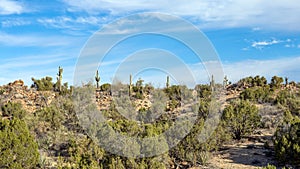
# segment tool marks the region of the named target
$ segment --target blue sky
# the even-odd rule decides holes
[[[41,0],[26,1],[0,0],[0,55],[1,59],[0,66],[0,84],[5,84],[16,79],[23,79],[29,86],[31,82],[31,77],[40,78],[47,75],[55,78],[59,66],[64,67],[64,80],[73,83],[73,76],[78,57],[83,47],[91,36],[105,25],[123,17],[142,12],[160,12],[181,17],[199,28],[213,44],[222,62],[224,71],[231,81],[235,81],[242,77],[250,75],[254,76],[258,74],[263,75],[269,78],[274,75],[286,76],[295,81],[300,81],[300,20],[299,16],[300,10],[300,3],[296,0],[285,1],[277,0],[269,1],[254,0],[250,1],[230,0],[193,0],[189,1],[175,0],[122,0],[55,0],[51,1]],[[113,65],[125,58],[112,57],[103,61],[106,66],[100,67],[100,74],[103,82],[111,82],[113,69]],[[199,82],[205,82],[207,75],[203,71],[200,63],[183,57],[198,76],[205,74]],[[149,81],[160,78],[148,72],[141,76]],[[155,42],[155,38],[142,39],[143,45]],[[164,83],[162,78],[158,83]],[[176,50],[175,44],[172,49]],[[171,42],[167,40],[162,42]],[[190,53],[182,53],[187,55]]]

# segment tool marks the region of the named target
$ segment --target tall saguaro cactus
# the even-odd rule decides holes
[[[131,96],[132,90],[132,75],[130,73],[129,86],[129,96]]]
[[[62,78],[63,68],[62,69],[59,65],[59,68],[57,76],[57,85],[59,92],[61,92],[61,88],[62,84],[61,86],[62,82]]]
[[[96,81],[97,89],[99,89],[99,86],[100,78],[98,70],[97,69],[95,79]]]
[[[289,83],[288,81],[288,77],[285,77],[285,86],[287,87]]]
[[[166,88],[169,88],[170,84],[170,80],[168,75],[167,77],[166,86]]]
[[[214,76],[212,75],[211,77],[210,86],[213,91],[215,86]]]

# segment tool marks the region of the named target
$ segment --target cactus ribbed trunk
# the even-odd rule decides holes
[[[100,86],[99,87],[100,78],[98,70],[96,72],[95,81],[96,79],[96,84],[98,86],[96,86],[98,90]]]
[[[59,65],[59,71],[57,75],[57,81],[58,91],[61,92],[62,90],[62,79],[63,67],[62,69]]]
[[[132,75],[130,75],[129,84],[129,96],[131,96],[132,92]]]
[[[169,80],[169,76],[167,76],[166,87],[167,88],[169,88],[170,84]]]

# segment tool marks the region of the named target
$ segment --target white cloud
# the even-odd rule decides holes
[[[43,18],[37,19],[37,23],[38,22],[46,26],[48,26],[58,28],[65,28],[69,29],[78,30],[78,25],[84,26],[91,25],[99,26],[104,23],[107,22],[107,18],[105,17],[87,16],[89,17],[79,17],[75,18],[64,16],[59,16],[61,17],[49,18]]]
[[[270,41],[259,41],[253,42],[251,46],[254,48],[256,48],[260,49],[264,47],[280,43],[283,41],[274,39]]]
[[[216,28],[233,27],[246,27],[244,26],[275,29],[292,30],[299,30],[300,26],[300,20],[299,16],[300,3],[296,0],[285,1],[279,0],[268,1],[254,0],[250,1],[230,0],[201,0],[203,1],[195,0],[186,1],[178,0],[167,0],[163,1],[157,0],[127,0],[123,1],[115,0],[65,0],[63,1],[69,5],[69,10],[76,11],[80,10],[93,14],[107,12],[114,15],[123,15],[141,11],[162,12],[187,17],[199,22],[201,27],[212,27]]]
[[[25,10],[23,6],[20,2],[16,1],[8,0],[1,0],[0,3],[0,15],[5,15],[16,14],[20,14],[24,12]]]
[[[291,45],[287,44],[286,43],[285,47],[288,48],[293,47]]]
[[[64,80],[72,84],[73,66],[65,66],[65,63],[72,61],[76,57],[65,54],[61,54],[61,51],[60,54],[51,54],[29,55],[20,57],[8,58],[2,58],[2,62],[0,64],[0,71],[2,75],[0,79],[0,85],[9,83],[17,79],[22,79],[28,85],[32,84],[31,77],[39,78],[47,76],[52,76],[55,82],[56,71],[57,73],[57,68],[60,64],[64,69]]]
[[[1,26],[3,27],[7,27],[20,26],[27,25],[31,24],[31,21],[18,18],[11,18],[1,21]]]
[[[289,75],[291,80],[292,79],[298,81],[300,80],[299,73],[300,57],[295,57],[291,58],[284,58],[269,60],[249,60],[240,62],[232,63],[223,63],[223,66],[225,74],[230,78],[230,80],[234,82],[244,77],[251,76],[259,75],[266,76],[269,80],[272,76],[276,75],[283,76],[287,76]]]
[[[260,31],[262,29],[259,27],[254,27],[256,28],[252,28],[252,31]]]
[[[41,47],[58,46],[63,46],[68,45],[74,42],[74,39],[73,39],[69,37],[63,37],[57,36],[53,37],[49,36],[45,37],[37,35],[13,35],[5,33],[0,31],[0,44],[7,46],[37,46]]]

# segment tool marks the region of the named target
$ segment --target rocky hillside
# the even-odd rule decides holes
[[[210,85],[199,85],[193,90],[185,88],[179,92],[181,87],[174,85],[160,91],[166,93],[168,100],[165,104],[165,114],[161,115],[153,124],[143,123],[127,120],[120,116],[114,108],[114,100],[108,87],[95,89],[95,102],[99,110],[103,111],[105,115],[109,116],[108,124],[121,133],[133,134],[143,137],[159,134],[168,128],[180,116],[189,116],[189,114],[182,113],[181,109],[190,106],[195,100],[183,100],[181,94],[185,94],[198,95],[200,104],[198,119],[191,133],[182,140],[178,146],[166,153],[154,158],[132,159],[111,154],[95,144],[86,132],[79,124],[74,109],[71,94],[63,94],[54,90],[40,91],[35,86],[31,87],[25,86],[21,79],[0,87],[0,98],[1,104],[0,115],[3,120],[18,120],[25,121],[31,134],[35,138],[40,156],[38,165],[32,168],[139,168],[143,166],[158,168],[237,168],[252,169],[269,165],[296,167],[289,159],[298,159],[292,155],[281,155],[278,149],[279,144],[284,147],[286,143],[281,143],[274,135],[285,123],[291,126],[299,120],[300,110],[300,86],[293,83],[284,85],[275,83],[266,84],[262,78],[245,78],[236,83],[223,86],[220,114],[226,109],[228,115],[233,117],[222,116],[219,126],[208,141],[201,144],[194,139],[203,126],[203,122],[208,115],[212,89]],[[137,119],[151,116],[147,110],[153,106],[152,100],[154,88],[138,87],[140,94],[133,92],[130,98],[134,106]],[[5,107],[7,103],[20,103],[22,108],[26,111],[25,117],[21,116],[16,118],[13,111],[18,110],[12,106],[19,107],[11,104],[9,108]],[[292,140],[290,144],[297,144]],[[111,136],[105,136],[108,140]],[[239,111],[244,111],[240,115]],[[162,161],[157,161],[159,157]]]

